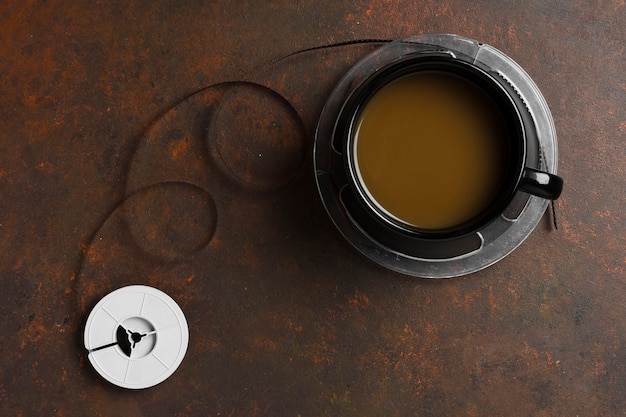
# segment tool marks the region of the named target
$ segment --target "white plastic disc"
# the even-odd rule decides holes
[[[171,297],[159,290],[146,286],[137,285],[124,287],[114,291],[103,298],[94,308],[88,318],[84,334],[84,342],[90,362],[99,374],[110,382],[121,387],[132,389],[143,389],[159,384],[173,374],[182,361],[187,350],[189,337],[187,322],[181,309]]]

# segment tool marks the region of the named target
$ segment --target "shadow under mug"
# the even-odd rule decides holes
[[[511,202],[519,190],[543,198],[553,200],[558,198],[562,190],[563,180],[558,176],[526,166],[527,124],[533,122],[522,116],[520,107],[524,102],[507,88],[504,81],[471,64],[444,53],[430,52],[411,55],[384,66],[362,82],[346,100],[338,116],[333,143],[336,148],[341,150],[344,168],[348,178],[348,183],[356,200],[351,203],[354,209],[352,214],[359,219],[359,225],[372,235],[387,234],[385,230],[394,230],[404,236],[428,240],[454,238],[476,232],[498,218]],[[390,213],[383,204],[374,198],[363,177],[357,156],[357,141],[364,110],[371,101],[382,89],[401,78],[426,72],[441,74],[458,78],[478,88],[491,100],[504,124],[506,133],[502,139],[507,144],[506,166],[493,197],[478,213],[456,224],[432,228],[418,226]],[[404,191],[419,193],[419,189]]]

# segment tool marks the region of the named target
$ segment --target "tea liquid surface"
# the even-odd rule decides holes
[[[479,214],[491,203],[502,185],[509,161],[509,140],[504,117],[494,101],[478,86],[458,76],[438,71],[422,71],[397,79],[375,93],[364,107],[356,126],[354,146],[355,164],[367,192],[386,213],[404,222],[423,229],[442,229],[462,224]]]

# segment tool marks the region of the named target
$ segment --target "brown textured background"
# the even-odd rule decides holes
[[[626,112],[626,7],[623,1],[344,1],[230,1],[101,1],[97,2],[9,1],[0,6],[0,313],[0,415],[7,416],[442,416],[614,416],[626,414],[626,203]],[[553,113],[559,139],[559,171],[567,185],[557,205],[560,230],[551,230],[548,215],[521,247],[493,267],[467,277],[438,281],[414,279],[384,270],[357,254],[335,230],[317,197],[311,161],[312,131],[323,102],[340,75],[374,45],[360,45],[310,52],[273,62],[299,49],[361,38],[398,38],[427,31],[457,33],[497,47],[524,67],[541,89]],[[89,310],[103,296],[119,286],[138,283],[152,285],[169,293],[185,311],[190,327],[190,348],[178,371],[164,383],[140,392],[112,387],[93,371],[82,348],[82,332]],[[281,93],[293,107],[261,84]]]

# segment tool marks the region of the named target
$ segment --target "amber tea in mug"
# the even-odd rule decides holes
[[[461,76],[448,72],[433,70],[424,70],[405,75],[383,86],[365,103],[355,123],[353,140],[354,164],[362,188],[378,209],[399,222],[424,230],[453,228],[479,216],[499,194],[507,173],[511,150],[506,117],[492,97],[476,84]]]

